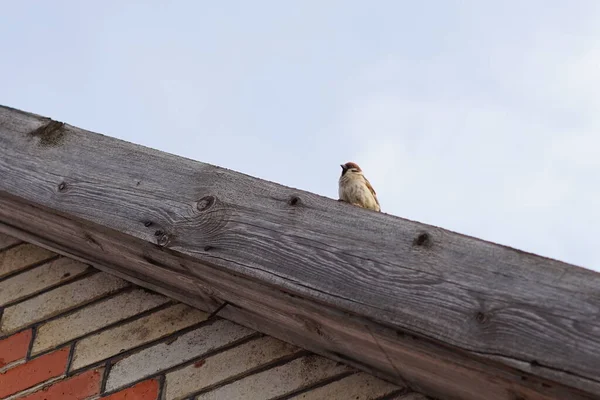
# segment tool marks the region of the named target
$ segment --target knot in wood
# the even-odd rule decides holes
[[[169,243],[169,235],[164,233],[159,236],[158,235],[157,243],[159,246],[164,247]]]
[[[101,249],[103,252],[104,250],[101,244],[97,241],[88,233],[84,233],[83,236],[87,244],[94,247]]]
[[[61,182],[58,186],[58,190],[59,192],[63,192],[67,190],[67,184],[65,182]]]
[[[145,227],[149,227],[152,226],[152,222],[150,221],[145,221],[144,224]]]
[[[297,317],[304,325],[304,326],[308,331],[318,335],[322,337],[326,336],[322,330],[322,329],[321,325],[317,322],[309,318],[303,316],[297,315]]]
[[[200,211],[205,211],[207,210],[214,205],[215,201],[216,200],[214,196],[206,196],[197,201],[197,209]]]
[[[294,206],[298,205],[300,202],[300,198],[297,196],[291,196],[288,202],[289,205]]]
[[[47,123],[34,130],[30,134],[35,137],[39,137],[39,144],[44,147],[50,147],[57,146],[61,145],[64,138],[65,132],[63,128],[64,127],[64,123],[58,121],[50,120]]]
[[[421,233],[414,239],[413,244],[417,246],[429,247],[431,244],[431,239],[428,233]]]
[[[488,321],[488,317],[482,312],[477,312],[475,316],[475,319],[478,323],[483,324],[487,322]]]

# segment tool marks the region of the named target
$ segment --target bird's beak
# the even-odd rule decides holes
[[[340,165],[343,170],[345,169],[345,165],[342,164]]]

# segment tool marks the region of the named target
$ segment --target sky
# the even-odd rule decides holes
[[[33,112],[97,132],[337,199],[337,188],[341,162],[356,161],[377,191],[383,212],[448,229],[600,271],[600,0],[532,0],[316,1],[95,1],[0,1],[0,77],[0,104]]]

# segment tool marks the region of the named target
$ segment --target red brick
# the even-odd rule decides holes
[[[68,379],[57,382],[25,397],[19,398],[19,400],[81,400],[99,394],[103,372],[103,368],[88,371]]]
[[[1,368],[8,364],[18,360],[25,359],[32,335],[32,330],[27,330],[13,335],[0,341],[0,368]]]
[[[34,386],[52,378],[60,376],[65,373],[69,352],[69,348],[67,347],[37,358],[26,363],[17,366],[0,375],[0,398],[8,396]]]
[[[152,379],[150,380],[144,381],[132,387],[102,398],[105,400],[156,400],[158,396],[159,388],[158,380]]]

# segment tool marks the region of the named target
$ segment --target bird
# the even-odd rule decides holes
[[[381,211],[380,205],[375,191],[363,173],[361,168],[355,162],[349,162],[340,165],[342,169],[341,175],[339,179],[339,201],[347,202],[353,205],[379,212]]]

